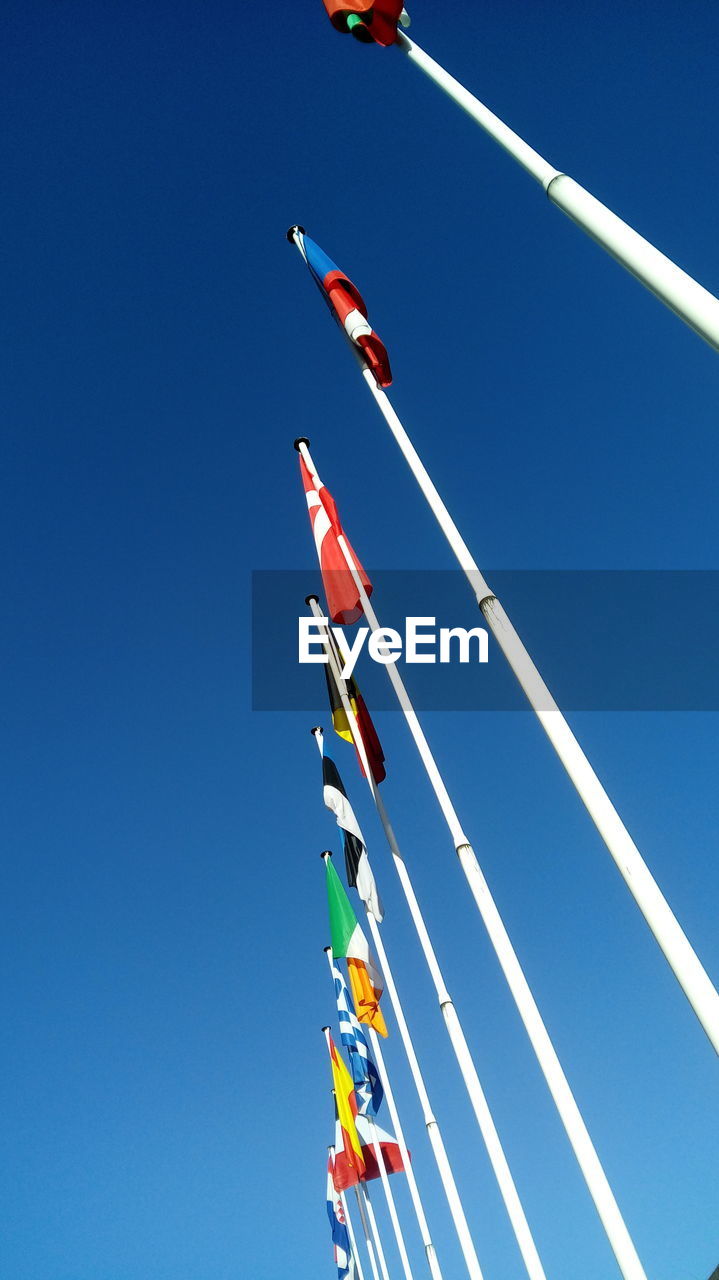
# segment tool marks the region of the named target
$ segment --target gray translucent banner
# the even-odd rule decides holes
[[[506,610],[562,710],[719,710],[719,571],[523,571],[501,570],[484,575]],[[321,712],[327,704],[322,667],[298,663],[298,618],[310,614],[304,598],[314,592],[324,601],[319,574],[315,571],[256,571],[252,578],[252,705],[254,710]],[[408,664],[401,658],[398,665],[416,707],[428,710],[517,710],[528,704],[491,633],[488,663]],[[485,625],[460,571],[379,571],[369,574],[374,585],[373,603],[383,627],[393,627],[404,636],[407,616],[436,618],[436,629]],[[396,708],[386,671],[369,657],[366,644],[353,674],[371,711]],[[350,640],[363,621],[345,630]]]

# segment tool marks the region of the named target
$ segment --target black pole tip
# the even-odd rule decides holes
[[[312,737],[319,733],[323,733],[322,726],[315,726],[310,730]]]
[[[309,607],[313,601],[319,603],[319,598],[316,594],[312,594],[305,597],[305,602]]]
[[[304,437],[299,437],[294,440],[294,447],[299,453],[300,446],[304,444],[308,449],[310,446],[310,442],[308,438]]]
[[[291,244],[295,244],[294,236],[295,238],[295,233],[306,234],[304,228],[300,224],[296,224],[289,228],[286,234],[288,240]]]
[[[331,1027],[328,1025],[329,1026],[324,1026],[320,1029],[323,1033],[326,1032],[331,1031]]]
[[[333,855],[331,850],[325,850],[320,855],[322,860],[328,857],[331,859]]]
[[[328,954],[332,952],[332,946],[328,946],[324,948],[323,949],[324,954]]]

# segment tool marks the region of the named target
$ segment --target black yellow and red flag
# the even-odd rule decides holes
[[[344,682],[350,706],[356,718],[358,731],[361,735],[371,772],[376,784],[380,783],[386,778],[385,757],[374,724],[361,693],[353,677],[348,677]],[[332,665],[329,661],[324,668],[333,727],[336,733],[347,742],[354,743],[353,731],[343,706],[339,688],[332,669]],[[343,660],[333,634],[328,630],[329,642],[339,670],[343,668]],[[358,759],[362,773],[366,773],[358,751]]]

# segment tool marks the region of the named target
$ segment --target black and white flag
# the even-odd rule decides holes
[[[324,803],[335,815],[338,825],[343,831],[346,872],[349,885],[356,888],[361,899],[377,921],[383,920],[384,911],[370,865],[363,836],[334,761],[324,753],[323,736],[321,730],[316,730],[315,734],[322,753]]]

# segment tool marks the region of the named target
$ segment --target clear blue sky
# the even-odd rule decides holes
[[[539,189],[397,55],[333,35],[318,0],[241,3],[5,3],[2,44],[2,309],[3,780],[0,1275],[18,1280],[333,1280],[323,1200],[329,1078],[320,1031],[333,1009],[322,949],[328,936],[319,851],[338,840],[319,793],[318,760],[307,730],[325,711],[319,679],[315,715],[250,713],[250,571],[307,568],[307,591],[318,584],[292,439],[307,434],[364,563],[381,568],[450,568],[449,555],[283,233],[300,220],[360,285],[393,358],[396,402],[482,565],[500,568],[717,568],[718,359],[544,200]],[[531,714],[434,715],[427,729],[563,1060],[651,1280],[705,1280],[719,1260],[717,1062]],[[719,19],[715,3],[440,4],[414,0],[414,35],[550,159],[573,174],[713,290],[719,289],[716,148]],[[617,1272],[399,716],[378,715],[390,770],[385,793],[481,1074],[551,1280],[605,1280]],[[709,970],[718,977],[717,715],[573,715],[579,734]],[[516,1280],[522,1268],[448,1048],[402,900],[347,747],[335,755],[370,841],[387,908],[386,938],[488,1280]],[[395,1034],[386,1047],[447,1280],[463,1272]],[[667,599],[666,626],[685,625],[691,598]],[[297,624],[286,610],[275,618],[278,637]]]

